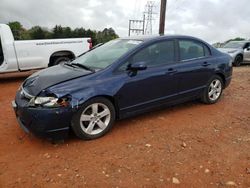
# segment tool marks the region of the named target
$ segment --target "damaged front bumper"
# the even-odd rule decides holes
[[[15,112],[17,120],[20,126],[24,131],[28,133],[30,132],[37,136],[51,139],[56,140],[65,139],[68,135],[70,127],[73,114],[73,109],[69,107],[48,108],[40,107],[29,107],[29,101],[21,96],[21,92],[18,91],[16,96],[15,101],[12,101],[12,106]]]

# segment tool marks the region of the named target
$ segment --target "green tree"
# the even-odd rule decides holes
[[[107,42],[116,38],[118,38],[118,36],[115,32],[113,28],[105,28],[102,32],[98,31],[100,32],[97,32],[96,36],[97,40],[97,43],[103,43]]]
[[[32,39],[45,39],[46,37],[46,32],[39,26],[36,26],[32,27],[29,31],[29,33]]]
[[[73,36],[73,35],[72,31],[70,27],[64,27],[63,30],[63,38],[72,38]]]
[[[62,29],[61,25],[56,25],[53,29],[53,35],[52,33],[53,38],[63,38],[63,27]]]
[[[74,33],[73,36],[77,38],[87,37],[86,36],[86,30],[81,27],[82,28],[76,28],[73,33]]]
[[[237,37],[233,39],[230,39],[224,43],[227,43],[231,41],[242,41],[247,40],[245,38]]]
[[[41,26],[35,26],[28,30],[27,30],[22,26],[20,22],[14,21],[16,22],[9,22],[9,25],[13,33],[15,40],[20,40],[41,39],[50,39],[55,38],[53,39],[60,38],[79,38],[90,37],[92,40],[93,45],[95,45],[99,43],[104,43],[109,41],[118,37],[113,28],[106,28],[102,31],[97,31],[89,29],[80,28],[76,28],[73,30],[69,27],[63,27],[60,25],[56,25],[50,32],[48,29],[40,27]]]
[[[45,35],[45,39],[52,39],[54,37],[52,35],[54,34],[47,29],[44,30]]]
[[[23,27],[20,22],[16,21],[14,22],[9,22],[8,24],[11,29],[12,32],[15,39],[16,40],[20,40],[21,38],[22,40],[21,35],[24,29],[23,28]]]

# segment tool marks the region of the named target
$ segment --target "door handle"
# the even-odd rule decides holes
[[[205,62],[201,65],[205,67],[206,67],[210,65],[211,65],[211,63]]]
[[[177,70],[172,68],[169,68],[167,72],[165,73],[168,74],[173,74],[177,72]]]

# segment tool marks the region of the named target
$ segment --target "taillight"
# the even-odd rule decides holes
[[[89,43],[89,50],[92,49],[93,45],[92,44],[92,39],[91,38],[86,41]]]

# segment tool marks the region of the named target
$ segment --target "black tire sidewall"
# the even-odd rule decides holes
[[[223,92],[224,84],[222,78],[220,76],[214,75],[209,81],[206,88],[204,90],[202,98],[202,101],[207,104],[212,104],[217,103],[220,99]],[[209,97],[209,88],[211,83],[215,80],[217,79],[220,80],[222,88],[220,95],[216,100],[211,100]]]
[[[80,106],[78,110],[75,115],[73,115],[72,121],[71,125],[73,130],[77,137],[78,137],[85,140],[90,140],[95,139],[101,137],[107,133],[112,127],[114,123],[115,119],[115,110],[114,106],[111,102],[111,101],[103,97],[96,97],[98,98],[93,98],[89,100]],[[94,103],[102,103],[106,105],[109,109],[111,114],[109,125],[107,126],[105,130],[104,129],[101,133],[94,135],[90,135],[86,133],[81,129],[80,122],[80,117],[85,108]]]
[[[241,55],[237,55],[235,58],[235,60],[233,64],[235,64],[233,65],[237,67],[240,66],[243,60],[242,56]]]
[[[71,59],[67,57],[60,57],[56,59],[55,60],[52,64],[52,66],[53,66],[57,65],[64,61],[68,61]]]

